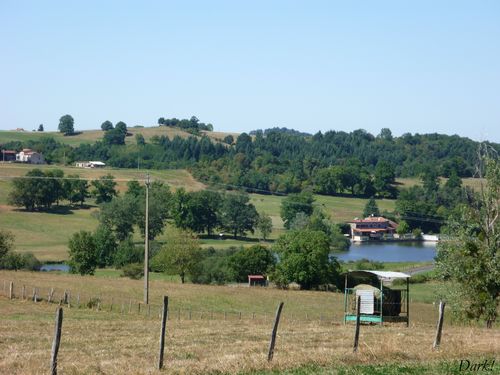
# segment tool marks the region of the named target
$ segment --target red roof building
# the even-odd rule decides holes
[[[354,242],[361,242],[371,240],[389,239],[393,238],[394,232],[396,231],[398,224],[390,220],[383,217],[378,217],[373,216],[363,219],[355,219],[349,222],[351,229],[351,237]]]

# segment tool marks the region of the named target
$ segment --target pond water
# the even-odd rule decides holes
[[[334,254],[338,259],[346,262],[359,260],[364,258],[375,261],[384,262],[426,262],[433,261],[436,254],[436,242],[420,242],[374,242],[352,243],[349,250],[345,252]]]
[[[40,271],[56,271],[69,272],[70,267],[66,264],[45,264],[41,266]]]

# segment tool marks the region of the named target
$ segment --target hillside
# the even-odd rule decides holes
[[[73,146],[74,146],[84,143],[93,143],[98,140],[102,140],[105,131],[99,130],[84,130],[75,135],[69,136],[65,136],[59,132],[39,132],[5,131],[0,131],[0,144],[15,141],[20,141],[22,142],[31,140],[36,141],[44,137],[52,137],[59,142]],[[146,141],[150,141],[151,137],[164,135],[172,138],[175,136],[179,136],[182,138],[186,138],[193,135],[178,128],[175,128],[162,126],[162,127],[157,126],[155,127],[134,127],[128,128],[128,132],[132,135],[126,138],[126,144],[132,144],[136,142],[134,136],[139,133],[143,135]]]

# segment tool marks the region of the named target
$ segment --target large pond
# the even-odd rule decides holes
[[[436,242],[364,242],[362,243],[353,243],[348,251],[336,254],[334,254],[339,260],[346,261],[355,261],[363,258],[375,261],[384,262],[424,262],[433,261],[436,254]]]

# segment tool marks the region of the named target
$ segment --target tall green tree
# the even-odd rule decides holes
[[[125,141],[126,133],[117,128],[116,128],[106,131],[103,138],[103,142],[107,145],[125,145]]]
[[[492,327],[497,318],[500,298],[500,164],[498,160],[487,157],[483,157],[484,168],[487,181],[471,204],[463,205],[459,215],[453,219],[449,225],[448,231],[451,235],[450,239],[439,243],[436,263],[436,267],[439,273],[444,279],[449,281],[445,292],[456,314],[467,319],[484,319],[488,328]]]
[[[303,192],[298,194],[290,194],[285,198],[282,201],[280,213],[284,223],[285,228],[290,229],[291,222],[296,218],[297,213],[302,212],[307,216],[311,215],[313,211],[313,206],[314,198],[312,194],[308,192]]]
[[[96,268],[99,262],[96,244],[91,232],[81,231],[73,234],[70,239],[68,247],[69,249],[69,258],[70,272],[74,273],[78,273],[81,275],[94,274]]]
[[[167,232],[167,237],[165,245],[155,256],[152,261],[155,268],[165,272],[175,273],[179,275],[183,284],[187,276],[197,271],[203,258],[199,242],[195,235],[191,232],[174,228],[170,228]]]
[[[112,129],[113,129],[113,125],[111,121],[107,120],[105,121],[101,124],[101,129],[104,131],[108,131]]]
[[[395,170],[392,164],[382,160],[377,163],[374,174],[374,182],[373,184],[378,196],[389,198],[394,197],[396,193],[396,190],[393,185],[395,182]]]
[[[272,248],[278,255],[280,260],[276,267],[273,278],[279,285],[286,286],[292,282],[298,283],[302,289],[310,289],[323,284],[335,282],[339,272],[339,263],[334,259],[330,259],[329,255],[330,251],[330,241],[325,233],[318,231],[312,231],[307,230],[289,232],[281,236]]]
[[[138,221],[138,217],[140,217],[140,211],[138,200],[128,194],[123,196],[115,197],[111,201],[104,204],[101,207],[98,215],[100,223],[113,231],[118,241],[123,241],[133,234],[134,230],[134,226]]]
[[[272,221],[271,217],[266,213],[260,213],[258,218],[256,227],[260,233],[261,237],[263,240],[267,240],[268,237],[271,233],[273,228]]]
[[[68,175],[68,179],[64,181],[63,186],[65,197],[69,200],[71,204],[80,203],[80,206],[83,206],[85,199],[91,197],[88,189],[89,185],[87,181],[83,179],[80,179],[80,175]]]
[[[258,214],[253,204],[249,203],[250,199],[248,194],[234,193],[227,193],[221,207],[221,212],[220,216],[222,228],[233,234],[234,238],[239,235],[244,236],[249,231],[253,234],[258,218]]]
[[[114,235],[112,231],[108,226],[104,225],[99,225],[93,234],[93,236],[96,248],[97,258],[97,266],[102,268],[113,265],[118,244]]]
[[[111,201],[113,197],[117,196],[116,185],[117,185],[114,180],[114,176],[107,174],[109,175],[101,176],[98,180],[94,180],[90,183],[94,188],[91,193],[95,198],[98,204],[107,202]]]
[[[373,197],[369,199],[366,204],[363,211],[363,217],[376,216],[380,216],[380,212],[377,204],[375,199]]]
[[[189,197],[184,207],[187,211],[186,216],[186,226],[191,230],[198,233],[203,233],[205,230],[210,236],[215,228],[220,226],[220,216],[219,218],[222,203],[224,198],[220,193],[207,190],[202,191],[188,193]]]
[[[126,136],[128,131],[126,123],[122,122],[124,121],[118,121],[120,122],[116,123],[115,128],[117,131],[121,133],[125,136]]]
[[[72,116],[68,114],[66,115],[65,115],[60,118],[58,127],[59,131],[65,135],[70,135],[74,133],[74,120]]]

